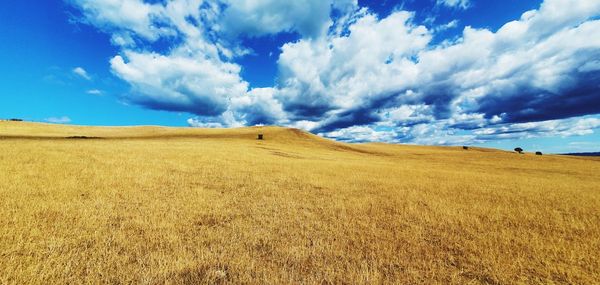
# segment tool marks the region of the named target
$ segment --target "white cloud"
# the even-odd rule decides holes
[[[410,24],[412,14],[408,12],[397,12],[380,21],[373,13],[365,15],[349,26],[350,36],[335,34],[326,39],[316,40],[307,39],[284,45],[279,59],[281,99],[288,110],[297,111],[299,116],[314,115],[320,116],[334,109],[340,110],[354,108],[385,95],[389,92],[402,89],[417,80],[415,64],[410,58],[426,47],[431,37],[425,27]]]
[[[152,108],[176,111],[183,111],[199,115],[219,115],[227,110],[230,98],[242,96],[247,92],[248,84],[239,77],[240,68],[238,65],[204,58],[194,58],[182,55],[172,54],[168,56],[152,53],[140,53],[132,51],[126,51],[123,56],[115,56],[111,61],[111,66],[115,74],[124,80],[130,83],[133,88],[132,100]]]
[[[187,120],[188,125],[192,127],[199,128],[221,128],[225,127],[222,123],[216,122],[207,122],[200,120],[196,118],[191,118]]]
[[[241,34],[252,37],[264,35],[275,34],[282,32],[297,32],[305,37],[314,38],[318,38],[325,35],[332,22],[330,15],[333,10],[338,11],[343,14],[350,13],[358,8],[358,0],[316,0],[294,1],[266,0],[222,0],[226,6],[218,22],[218,30],[231,37],[235,37]]]
[[[470,7],[471,5],[470,0],[437,0],[437,5],[442,5],[448,7],[455,8],[466,9]]]
[[[96,89],[89,89],[91,90],[87,90],[86,93],[92,95],[101,95],[104,93],[100,90]]]
[[[580,135],[598,127],[595,123],[574,123],[567,118],[599,113],[600,109],[589,104],[600,98],[597,92],[600,70],[597,59],[600,55],[600,20],[594,20],[600,13],[600,1],[546,0],[539,9],[525,12],[520,19],[509,22],[496,31],[466,27],[460,38],[435,44],[430,41],[438,32],[458,26],[458,21],[428,28],[415,22],[413,12],[395,11],[383,18],[359,7],[356,0],[305,1],[302,5],[292,1],[256,0],[177,0],[151,4],[138,0],[101,0],[95,1],[71,0],[84,13],[85,21],[111,34],[113,43],[122,50],[110,60],[112,72],[132,86],[128,101],[156,109],[187,112],[197,115],[188,122],[192,126],[233,126],[263,124],[283,124],[311,130],[340,139],[404,141],[432,144],[462,143],[491,137],[500,138],[518,133],[542,134],[544,129],[560,129],[567,125],[578,131],[553,132],[557,135]],[[234,62],[251,51],[240,44],[239,38],[272,35],[281,32],[297,32],[302,38],[282,45],[277,64],[279,71],[276,84],[268,88],[251,89],[241,75],[242,67]],[[472,4],[465,0],[437,0],[438,5],[466,9]],[[162,39],[176,44],[163,51],[152,50],[150,44]],[[331,17],[333,9],[341,16]]]
[[[437,32],[441,32],[444,31],[458,27],[459,21],[457,20],[453,20],[445,24],[435,27],[435,29],[433,29]]]
[[[284,31],[296,31],[304,36],[311,37],[318,37],[325,33],[328,27],[330,20],[330,10],[332,6],[332,0],[326,0],[290,1],[270,0],[225,0],[228,6],[223,13],[223,17],[220,22],[224,31],[232,36],[236,36],[240,34],[245,34],[251,36],[258,36],[268,34],[275,34]]]
[[[408,127],[401,127],[391,128],[368,125],[347,127],[330,132],[319,134],[327,137],[350,142],[376,142],[381,141],[399,143],[403,143],[408,142],[416,144],[429,145],[460,145],[478,143],[484,142],[473,135],[468,135],[458,134],[453,130],[444,128],[444,123],[437,123],[419,124]]]
[[[393,142],[397,141],[398,135],[395,130],[389,130],[379,131],[372,128],[368,126],[354,126],[338,130],[324,134],[328,137],[343,141],[356,142],[369,142],[382,141]]]
[[[244,125],[273,124],[282,124],[287,122],[287,115],[283,109],[282,105],[275,97],[277,90],[273,88],[256,88],[251,90],[244,96],[241,96],[231,99],[231,109],[237,117],[236,121]]]
[[[61,116],[63,117],[52,117],[44,119],[44,121],[51,123],[60,124],[66,124],[71,122],[71,120],[70,118],[66,116]]]
[[[163,34],[170,34],[169,30],[158,25],[154,22],[162,22],[161,4],[148,4],[138,0],[101,0],[97,1],[75,0],[69,0],[80,8],[85,16],[84,20],[88,23],[105,30],[111,31],[115,28],[122,29],[122,31],[113,36],[113,42],[121,42],[114,37],[127,37],[133,34],[149,40],[156,40]]]
[[[600,22],[588,19],[600,13],[600,5],[588,1],[570,10],[555,8],[566,2],[548,0],[539,11],[526,12],[520,20],[508,23],[496,32],[483,29],[465,28],[463,37],[455,43],[431,47],[427,31],[409,43],[424,42],[413,52],[394,52],[386,47],[385,41],[376,40],[391,32],[400,37],[402,29],[414,28],[410,21],[396,22],[397,30],[381,28],[384,22],[399,16],[398,12],[383,20],[373,19],[367,35],[360,35],[358,28],[370,16],[365,16],[350,27],[351,35],[341,40],[348,41],[354,37],[365,41],[374,42],[372,46],[361,46],[359,41],[351,43],[354,50],[347,54],[339,53],[340,59],[333,61],[339,39],[331,36],[326,43],[303,41],[284,47],[280,60],[283,77],[286,81],[282,90],[292,95],[283,103],[309,108],[313,111],[322,111],[321,130],[328,130],[365,122],[358,120],[348,121],[348,112],[363,113],[384,107],[392,109],[414,104],[425,104],[429,108],[422,108],[414,117],[439,122],[439,128],[475,129],[498,123],[526,120],[541,121],[575,115],[552,109],[553,100],[566,101],[559,96],[593,96],[593,90],[579,92],[579,85],[594,83],[580,81],[586,79],[578,71],[594,69],[593,59],[599,54],[600,37],[587,37],[600,29]],[[397,115],[386,117],[375,113],[365,123],[404,126],[411,122]],[[585,97],[568,99],[573,106],[564,110],[587,110],[583,106],[590,103]],[[554,30],[540,29],[539,24],[558,20]],[[402,47],[406,40],[389,40],[394,48]],[[391,55],[389,62],[381,58],[385,54]],[[330,80],[332,74],[341,75]],[[344,86],[345,81],[353,84]]]
[[[539,137],[559,137],[580,136],[593,134],[595,129],[600,128],[600,119],[596,118],[573,118],[561,120],[551,120],[538,122],[534,122],[510,124],[504,124],[476,130],[473,133],[483,139],[515,139]]]
[[[91,77],[84,68],[80,67],[77,67],[72,70],[73,73],[87,80],[91,80]]]

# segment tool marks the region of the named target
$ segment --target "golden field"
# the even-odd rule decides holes
[[[208,129],[141,127],[110,128],[65,126],[16,122],[0,122],[0,284],[433,284],[600,284],[600,159],[546,155],[518,154],[491,149],[373,144],[341,144],[296,130],[276,127],[259,127],[235,129]],[[257,133],[264,133],[265,141],[255,140]],[[74,136],[96,137],[92,139],[67,139]]]

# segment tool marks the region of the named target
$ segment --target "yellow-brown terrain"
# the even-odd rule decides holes
[[[298,130],[275,127],[258,127],[235,129],[203,129],[148,127],[83,127],[0,121],[0,284],[195,284],[200,283],[273,284],[600,284],[600,159],[546,155],[520,154],[490,149],[373,144],[348,144],[333,142]],[[257,133],[264,133],[264,141],[255,140]]]

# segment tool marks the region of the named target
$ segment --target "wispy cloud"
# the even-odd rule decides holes
[[[91,77],[84,68],[80,67],[77,67],[72,70],[73,73],[87,80],[91,80]]]
[[[91,90],[87,90],[86,93],[92,95],[101,95],[104,93],[100,90],[96,89],[89,89]]]
[[[472,5],[471,4],[470,0],[437,0],[437,5],[442,5],[448,7],[455,8],[466,9],[470,7]]]
[[[451,29],[457,28],[459,23],[459,21],[457,20],[453,20],[445,24],[441,25],[435,27],[435,32],[440,32],[445,31]]]
[[[70,118],[66,116],[61,116],[63,117],[52,117],[44,119],[44,121],[51,123],[60,124],[66,124],[71,122],[71,120]]]

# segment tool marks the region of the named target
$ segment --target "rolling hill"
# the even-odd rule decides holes
[[[200,283],[269,284],[373,283],[444,284],[595,284],[600,282],[600,258],[596,252],[600,245],[600,162],[597,158],[520,154],[490,149],[377,144],[347,144],[328,140],[299,130],[277,127],[254,127],[234,129],[202,129],[154,127],[88,127],[2,121],[0,127],[0,284],[97,283],[196,284]],[[257,133],[263,133],[266,140],[256,140]]]

